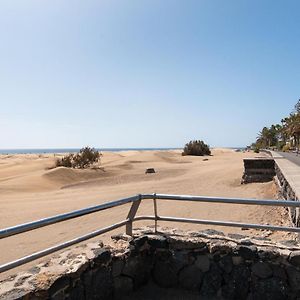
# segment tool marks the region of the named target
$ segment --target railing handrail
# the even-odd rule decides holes
[[[260,205],[271,206],[294,207],[300,207],[300,202],[296,201],[286,200],[261,200],[257,199],[235,198],[218,197],[202,196],[181,195],[161,194],[155,194],[157,199],[166,200],[189,201],[205,202],[218,203],[239,204],[246,205]],[[148,199],[153,199],[153,193],[151,198],[149,194],[144,194],[146,195],[141,194],[142,199]]]
[[[162,194],[140,194],[133,196],[93,206],[49,217],[26,223],[21,224],[6,228],[0,230],[0,239],[29,231],[71,219],[118,206],[145,199],[153,199],[155,195],[157,200],[188,201],[215,203],[220,203],[252,205],[280,206],[285,207],[300,207],[300,202],[296,201],[280,200],[260,200],[256,199],[234,198],[215,197],[203,196],[180,195]]]
[[[130,197],[121,199],[109,202],[104,203],[99,205],[87,207],[87,208],[76,210],[66,213],[56,215],[51,217],[45,218],[30,222],[21,224],[14,226],[6,228],[0,230],[0,239],[2,239],[14,235],[22,233],[50,225],[64,221],[83,216],[89,214],[101,211],[107,209],[126,204],[132,202],[134,202],[140,199],[140,195]]]
[[[300,228],[268,225],[253,224],[223,221],[193,219],[162,216],[157,215],[157,200],[188,201],[231,204],[258,205],[276,206],[300,208],[300,202],[287,200],[261,200],[255,199],[233,198],[183,195],[157,194],[141,194],[85,208],[22,224],[6,228],[0,230],[0,239],[43,227],[104,210],[130,203],[133,203],[126,219],[119,222],[65,242],[29,255],[24,257],[0,266],[0,273],[47,255],[57,251],[87,240],[91,238],[120,227],[126,225],[126,233],[132,235],[132,225],[134,221],[151,220],[155,220],[155,229],[156,231],[157,221],[169,221],[221,226],[260,229],[264,229],[276,231],[283,231],[300,233]],[[136,216],[136,213],[142,200],[152,199],[154,203],[154,216]]]

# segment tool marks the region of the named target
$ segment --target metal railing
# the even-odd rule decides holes
[[[300,202],[296,201],[264,200],[250,199],[228,198],[197,196],[181,195],[155,194],[141,194],[130,197],[70,212],[11,227],[0,230],[0,239],[6,238],[46,226],[108,209],[130,203],[132,204],[126,219],[111,225],[97,230],[73,239],[29,255],[8,263],[0,265],[0,273],[11,269],[32,261],[73,245],[87,240],[102,234],[126,225],[126,234],[132,235],[133,221],[150,220],[155,221],[155,232],[157,229],[157,221],[179,222],[219,226],[223,226],[243,228],[254,229],[262,229],[274,231],[282,231],[300,233],[300,228],[296,227],[277,226],[269,225],[243,223],[227,221],[221,221],[173,217],[165,216],[158,216],[157,200],[186,201],[214,203],[240,204],[251,205],[260,205],[300,208]],[[136,216],[140,204],[142,200],[153,200],[154,210],[154,215],[146,215]]]

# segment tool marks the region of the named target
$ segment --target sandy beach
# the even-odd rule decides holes
[[[144,151],[104,152],[100,169],[79,170],[60,168],[51,169],[58,155],[48,154],[0,155],[0,228],[11,226],[109,201],[140,193],[162,193],[270,199],[276,198],[276,188],[274,182],[240,185],[243,169],[243,158],[258,156],[254,153],[244,153],[226,149],[214,149],[210,157],[201,157],[181,156],[181,151],[177,150],[169,151]],[[128,205],[50,226],[31,232],[8,238],[0,241],[1,254],[0,259],[0,264],[89,232],[123,219],[128,214]],[[283,208],[234,205],[230,205],[165,201],[158,204],[159,213],[165,215],[172,216],[221,220],[227,220],[265,224],[288,224],[287,217]],[[214,229],[226,232],[234,232],[246,235],[255,235],[262,236],[265,232],[253,230],[243,231],[239,229],[218,227]],[[201,225],[162,223],[161,226],[175,227],[194,230],[208,228]],[[143,203],[138,213],[143,214],[153,214],[153,206],[152,201]],[[275,239],[283,239],[290,238],[289,234],[283,233],[274,233],[269,236]],[[145,174],[145,168],[155,168],[156,174]],[[109,240],[111,233],[97,238],[105,241]],[[135,223],[135,227],[153,223],[145,222]],[[20,268],[27,269],[36,263],[31,263]]]

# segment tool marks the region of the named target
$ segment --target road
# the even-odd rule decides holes
[[[284,152],[277,152],[281,155],[292,162],[300,166],[300,153],[297,155],[296,153]]]

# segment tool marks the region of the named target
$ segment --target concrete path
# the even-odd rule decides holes
[[[297,155],[296,153],[284,152],[277,152],[278,154],[292,162],[300,166],[300,154]]]
[[[270,151],[270,152],[274,159],[278,167],[293,190],[297,198],[300,199],[300,157],[295,156],[283,155],[284,154],[288,154],[290,153],[285,153]]]

